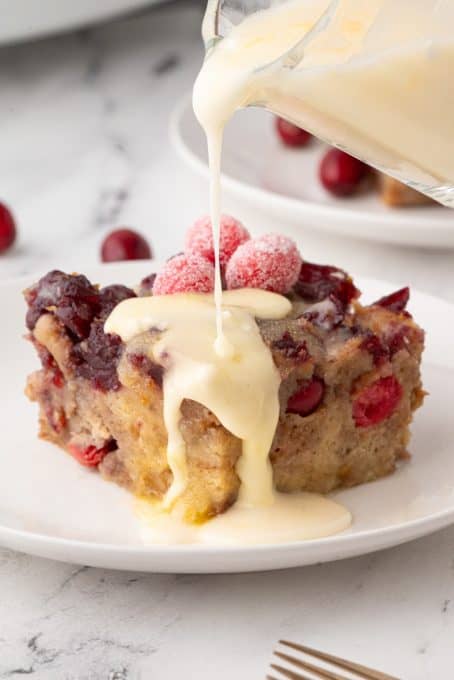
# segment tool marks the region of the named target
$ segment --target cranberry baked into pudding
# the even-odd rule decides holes
[[[254,318],[259,337],[276,368],[279,412],[269,455],[275,489],[283,492],[308,491],[324,493],[377,479],[394,471],[399,461],[408,457],[409,428],[413,412],[424,400],[419,368],[425,335],[406,310],[409,294],[407,287],[366,306],[359,302],[360,293],[349,276],[338,268],[303,261],[291,240],[272,236],[252,240],[239,223],[224,217],[221,235],[221,259],[224,289],[259,288],[285,295],[289,310],[283,318]],[[163,409],[166,379],[174,361],[170,352],[153,352],[166,330],[155,325],[127,339],[105,329],[105,324],[114,309],[128,304],[123,301],[159,295],[168,298],[189,294],[203,301],[213,290],[213,265],[209,239],[197,238],[207,226],[200,220],[187,239],[186,252],[168,261],[157,275],[150,275],[134,290],[118,284],[100,288],[82,275],[51,271],[25,292],[29,335],[43,366],[29,377],[25,393],[40,406],[40,435],[63,448],[82,465],[96,468],[104,478],[117,482],[142,498],[164,499],[174,477],[168,458],[168,430]],[[238,467],[242,454],[242,442],[204,405],[186,397],[181,404],[178,426],[185,448],[187,479],[174,501],[187,521],[200,521],[226,511],[237,499],[241,484]]]

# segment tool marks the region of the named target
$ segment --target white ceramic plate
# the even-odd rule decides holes
[[[95,2],[90,0],[0,0],[0,43],[9,43],[34,38],[63,30],[67,30],[111,18],[123,12],[131,11],[149,4],[157,3],[157,0],[99,0]]]
[[[236,114],[227,126],[222,160],[223,174],[223,199],[230,202],[233,214],[253,214],[253,224],[262,231],[277,229],[299,240],[305,227],[323,232],[377,241],[429,247],[454,247],[454,211],[438,206],[427,206],[408,208],[387,208],[373,191],[360,196],[341,199],[333,197],[324,190],[317,177],[318,164],[325,146],[316,140],[308,147],[301,149],[288,149],[280,143],[273,128],[273,118],[261,109],[247,109]],[[204,134],[194,116],[190,100],[187,98],[175,108],[170,127],[171,138],[178,152],[189,165],[204,177],[208,177],[206,146]]]
[[[411,447],[414,458],[391,477],[334,495],[352,511],[354,519],[351,529],[337,536],[293,544],[230,548],[195,546],[152,546],[143,544],[140,537],[140,524],[134,513],[132,497],[128,493],[81,466],[54,446],[37,439],[37,408],[24,397],[23,391],[26,375],[38,364],[32,347],[22,339],[24,308],[20,291],[32,282],[29,277],[0,284],[0,301],[3,323],[0,339],[2,406],[0,413],[0,545],[53,559],[102,567],[155,572],[232,572],[275,569],[344,558],[392,546],[432,532],[454,522],[454,421],[452,417],[454,398],[454,351],[447,322],[454,317],[454,306],[421,293],[413,293],[410,309],[428,332],[424,366],[425,385],[430,394],[425,406],[416,416]],[[144,262],[99,266],[87,274],[94,280],[105,284],[113,282],[136,283],[156,267]],[[370,302],[393,288],[387,283],[365,279],[357,282]]]

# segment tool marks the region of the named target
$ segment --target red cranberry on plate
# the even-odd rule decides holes
[[[0,203],[0,253],[4,252],[10,248],[16,239],[16,227],[14,219],[11,212],[5,204]]]
[[[341,197],[349,196],[355,193],[360,183],[369,171],[369,167],[363,162],[336,148],[332,148],[326,152],[321,161],[319,169],[319,177],[322,184],[328,191],[336,196]]]
[[[130,260],[150,259],[152,256],[152,251],[146,239],[138,233],[130,229],[124,228],[113,231],[107,235],[102,244],[101,249],[101,258],[103,262],[108,262]]]
[[[277,132],[281,140],[286,146],[295,147],[299,147],[306,146],[312,138],[311,134],[305,130],[282,118],[276,116],[275,123]]]

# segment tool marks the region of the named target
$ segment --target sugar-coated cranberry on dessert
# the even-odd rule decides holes
[[[286,146],[293,147],[299,147],[306,146],[312,138],[312,135],[304,129],[297,126],[283,118],[279,117],[275,117],[275,126],[278,134],[281,140]]]
[[[355,193],[358,187],[361,182],[369,172],[369,167],[361,161],[338,149],[334,148],[326,152],[321,161],[319,169],[319,177],[322,184],[328,191],[336,196],[341,197],[349,196]]]
[[[289,397],[287,404],[286,412],[299,415],[304,417],[314,412],[318,407],[323,399],[325,388],[324,381],[316,377],[301,383],[297,391]]]
[[[410,295],[410,291],[409,287],[404,287],[388,295],[381,298],[372,304],[383,307],[391,311],[396,312],[400,312],[404,311],[409,300]]]
[[[238,247],[227,265],[225,278],[228,289],[233,289],[246,287],[251,288],[257,288],[283,294],[290,292],[298,277],[302,261],[296,245],[292,240],[284,236],[275,234],[269,234],[250,240]]]
[[[98,448],[94,445],[82,446],[71,442],[68,446],[68,450],[73,457],[82,465],[88,467],[96,467],[108,453],[117,448],[116,442],[112,439],[107,442],[104,446]]]
[[[107,235],[103,241],[101,247],[101,258],[103,262],[107,262],[131,260],[150,259],[152,256],[152,251],[148,242],[142,235],[131,229],[124,228],[113,231]]]
[[[250,234],[240,221],[228,215],[221,215],[220,227],[219,252],[221,269],[224,271],[227,264],[233,254],[240,245],[250,239]],[[211,220],[209,216],[204,216],[196,221],[187,232],[185,242],[185,254],[202,256],[214,264],[215,258]]]
[[[360,297],[360,292],[355,286],[350,276],[344,271],[338,268],[327,265],[321,265],[305,261],[302,264],[297,281],[294,288],[295,292],[306,301],[311,302],[320,302],[331,295],[335,296],[346,308],[352,300]]]
[[[393,376],[387,376],[380,379],[362,389],[355,397],[353,401],[352,412],[353,418],[357,427],[369,427],[379,424],[391,416],[396,409],[403,395],[403,388],[397,379]]]
[[[154,295],[165,295],[169,294],[191,292],[208,293],[213,291],[214,287],[214,265],[206,259],[200,256],[180,254],[167,261],[155,278],[152,291]]]
[[[16,238],[16,224],[10,209],[4,204],[0,202],[0,253],[2,253],[9,249],[13,244]]]

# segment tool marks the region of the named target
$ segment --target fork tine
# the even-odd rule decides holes
[[[318,677],[327,680],[350,680],[345,676],[341,676],[327,669],[320,668],[309,663],[286,654],[279,652],[274,652],[275,655],[291,664],[295,665],[296,667],[304,669],[309,671]]]
[[[282,675],[290,680],[313,680],[305,675],[300,674],[285,668],[279,665],[271,664],[271,668],[281,673]]]
[[[318,651],[312,648],[285,640],[279,640],[280,644],[284,645],[307,654],[315,657],[349,671],[351,671],[361,676],[362,675],[365,680],[400,680],[399,678],[380,672],[357,663],[351,662],[339,657]]]

